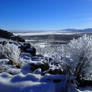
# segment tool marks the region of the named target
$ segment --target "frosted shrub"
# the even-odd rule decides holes
[[[53,59],[55,62],[59,62],[60,61],[62,56],[64,56],[64,46],[63,45],[53,46],[48,45],[48,46],[43,47],[45,48],[38,47],[40,46],[36,47],[37,52],[40,54],[45,56],[49,58],[49,57]]]
[[[8,59],[12,61],[17,62],[19,61],[20,50],[19,50],[18,46],[15,46],[17,45],[7,43],[7,44],[4,45],[0,44],[0,56],[3,56]]]
[[[84,36],[77,39],[75,39],[71,40],[69,44],[67,46],[67,53],[70,57],[72,60],[69,62],[68,62],[72,69],[73,74],[75,75],[77,79],[80,79],[87,76],[87,74],[88,76],[90,72],[92,67],[92,38],[90,36],[84,35]]]

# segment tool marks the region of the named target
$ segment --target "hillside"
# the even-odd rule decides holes
[[[5,31],[7,30],[0,29],[0,38],[10,39],[15,41],[24,42],[25,41],[22,37],[18,36],[16,36],[11,32]]]

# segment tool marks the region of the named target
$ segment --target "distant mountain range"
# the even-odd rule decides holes
[[[86,29],[66,29],[59,31],[62,32],[64,31],[65,32],[92,32],[92,28],[88,28]]]

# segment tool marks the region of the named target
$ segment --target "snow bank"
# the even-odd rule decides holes
[[[32,74],[29,74],[25,75],[21,74],[14,76],[15,77],[8,75],[10,74],[4,73],[0,75],[0,92],[54,92],[54,84],[52,83],[42,83],[38,81],[40,79],[36,77],[39,77]]]

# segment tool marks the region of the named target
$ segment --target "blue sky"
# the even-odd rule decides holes
[[[57,30],[69,28],[79,28],[77,29],[84,28],[91,28],[92,26],[92,0],[0,0],[0,28],[1,28],[9,30]]]

